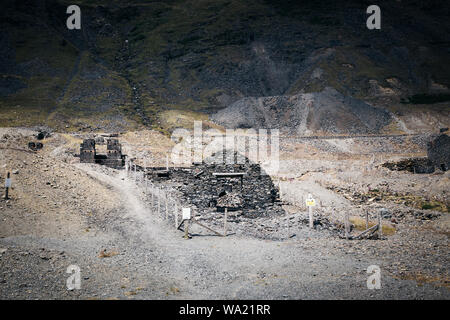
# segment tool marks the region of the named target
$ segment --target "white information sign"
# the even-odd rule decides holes
[[[183,220],[187,220],[191,219],[191,208],[183,208],[182,211],[182,218]]]
[[[6,188],[10,188],[11,186],[11,179],[7,178],[5,181],[5,186]]]

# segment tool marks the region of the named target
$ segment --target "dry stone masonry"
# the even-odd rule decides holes
[[[211,211],[211,209],[222,211],[226,208],[230,211],[238,211],[248,217],[254,217],[278,215],[284,214],[279,198],[279,190],[273,183],[270,176],[265,173],[259,164],[254,163],[247,159],[241,164],[216,164],[211,162],[215,155],[201,163],[194,163],[192,168],[169,168],[167,175],[161,175],[161,168],[152,168],[149,172],[151,180],[172,185],[174,189],[179,191],[183,199],[195,206],[199,211]]]
[[[125,158],[126,156],[122,154],[121,145],[117,139],[106,139],[107,149],[107,154],[98,154],[96,148],[96,139],[85,139],[80,146],[80,163],[94,163],[108,166],[109,167],[119,169],[123,167],[125,163]]]
[[[450,166],[450,137],[445,134],[441,134],[435,139],[429,142],[427,146],[427,154],[428,158],[434,166],[444,171],[449,170]]]

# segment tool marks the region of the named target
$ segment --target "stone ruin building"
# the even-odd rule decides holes
[[[123,168],[125,161],[126,156],[122,154],[121,144],[119,143],[118,139],[106,139],[106,154],[98,154],[96,148],[96,139],[85,139],[80,146],[80,163],[94,163],[108,166],[109,167],[117,169]]]
[[[450,137],[445,134],[441,134],[431,141],[427,143],[427,158],[415,158],[405,159],[394,162],[387,162],[382,165],[392,170],[401,171],[405,170],[414,173],[424,174],[435,172],[436,168],[446,172],[450,167]]]
[[[431,141],[427,144],[427,156],[429,160],[433,166],[445,171],[449,170],[450,166],[450,137],[445,134],[441,134],[435,139]]]
[[[235,164],[215,164],[207,159],[200,163],[193,163],[191,168],[169,168],[168,173],[163,175],[161,168],[148,168],[147,173],[152,181],[163,182],[179,192],[182,199],[196,207],[198,213],[202,215],[207,212],[223,212],[226,207],[229,212],[241,213],[248,217],[273,216],[283,214],[284,210],[281,205],[278,187],[274,185],[270,176],[265,173],[259,164],[251,162],[248,158],[244,158],[245,163],[237,164],[236,159],[237,153],[235,153]],[[211,157],[216,159],[215,155]]]

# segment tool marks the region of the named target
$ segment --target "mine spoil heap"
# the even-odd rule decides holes
[[[240,211],[245,217],[256,217],[280,215],[284,214],[284,211],[279,200],[279,190],[273,183],[269,175],[266,174],[259,164],[253,163],[246,158],[243,158],[242,164],[236,164],[236,159],[237,153],[234,153],[235,159],[235,164],[219,164],[211,163],[213,158],[216,159],[217,154],[213,154],[211,158],[206,159],[201,163],[194,163],[192,168],[188,169],[184,168],[170,168],[168,176],[165,177],[153,172],[151,180],[169,183],[177,190],[181,193],[182,200],[193,205],[197,209],[198,213],[205,212],[210,212],[214,210],[222,211],[226,208],[230,211]]]

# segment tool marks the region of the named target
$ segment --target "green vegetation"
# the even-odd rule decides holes
[[[425,210],[431,210],[435,209],[441,211],[442,203],[436,202],[423,202],[421,206],[422,209]],[[447,210],[448,212],[448,207]]]

